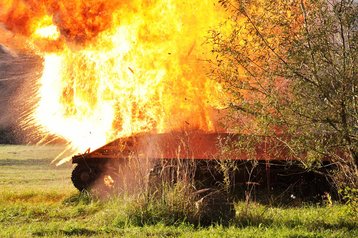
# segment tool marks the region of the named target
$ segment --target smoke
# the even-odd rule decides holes
[[[29,107],[25,105],[33,95],[32,95],[36,79],[38,76],[38,72],[41,67],[41,62],[40,58],[35,56],[21,53],[19,54],[5,46],[0,44],[0,120],[0,126],[1,142],[16,142],[16,137],[20,130],[19,122],[27,111]]]
[[[0,102],[0,106],[1,110],[0,117],[0,128],[9,127],[12,123],[12,119],[14,116],[11,110],[11,102],[12,96],[16,91],[18,85],[14,82],[14,72],[11,72],[11,62],[14,58],[8,49],[4,46],[0,45]]]
[[[5,55],[11,56],[13,58],[18,57],[17,53],[14,51],[13,51],[7,47],[3,45],[0,44],[0,54]]]

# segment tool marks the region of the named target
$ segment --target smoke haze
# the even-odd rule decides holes
[[[0,143],[16,143],[21,141],[21,132],[19,122],[21,118],[26,114],[25,103],[32,97],[31,94],[33,91],[35,83],[35,79],[38,78],[38,73],[41,68],[41,59],[32,55],[24,54],[18,54],[12,51],[3,45],[0,44]]]

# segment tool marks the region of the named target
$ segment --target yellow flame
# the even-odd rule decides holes
[[[49,26],[47,26],[36,30],[34,33],[37,36],[44,38],[55,40],[59,38],[60,36],[60,32],[58,30],[57,26],[53,25]]]
[[[210,46],[203,44],[210,28],[216,27],[225,15],[213,0],[179,1],[167,0],[165,1],[154,1],[150,4],[145,1],[135,1],[131,8],[122,7],[115,10],[112,15],[112,22],[109,28],[97,34],[95,38],[84,43],[70,42],[55,53],[42,52],[44,59],[44,68],[40,83],[39,103],[33,115],[36,122],[47,133],[51,133],[65,138],[74,147],[83,151],[89,147],[93,149],[117,137],[145,131],[160,132],[183,129],[200,129],[208,131],[216,130],[212,115],[215,108],[220,108],[220,101],[223,95],[220,85],[207,78],[207,60],[209,56]],[[48,34],[44,31],[56,28],[43,28],[43,24],[39,24],[36,34],[45,37],[60,37],[55,34]]]
[[[44,16],[37,24],[34,31],[33,36],[36,38],[43,38],[51,40],[57,40],[60,36],[60,32],[57,26],[52,23],[52,17],[48,16]]]
[[[115,182],[113,178],[109,175],[105,175],[103,179],[104,185],[109,188],[114,188]]]
[[[81,150],[91,147],[92,148],[97,147],[106,142],[106,132],[111,129],[113,117],[113,108],[111,104],[105,101],[99,103],[91,110],[86,110],[86,107],[81,111],[82,115],[78,117],[64,116],[66,113],[66,106],[61,103],[61,94],[63,71],[62,72],[66,58],[62,55],[51,54],[44,57],[44,69],[40,84],[41,84],[40,91],[41,99],[34,115],[40,125],[48,131],[56,135],[60,135],[71,142],[74,147]],[[83,103],[79,101],[78,104]]]

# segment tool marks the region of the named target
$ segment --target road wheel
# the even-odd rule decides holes
[[[75,187],[80,191],[85,190],[89,190],[99,176],[99,171],[96,171],[96,169],[89,166],[85,164],[79,164],[73,169],[71,179]]]
[[[98,177],[97,181],[96,182],[92,188],[92,192],[97,195],[101,197],[105,197],[110,196],[116,193],[120,193],[120,187],[121,187],[119,183],[120,182],[118,174],[112,171],[105,171],[107,172],[102,172]]]

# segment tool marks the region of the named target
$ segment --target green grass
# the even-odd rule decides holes
[[[314,205],[305,205],[293,208],[275,207],[270,207],[252,203],[248,209],[244,203],[236,203],[236,218],[229,227],[215,226],[203,228],[183,223],[178,223],[174,226],[165,226],[164,221],[151,225],[140,225],[130,216],[137,211],[137,198],[126,196],[117,197],[102,201],[93,198],[86,194],[79,194],[73,187],[70,180],[72,165],[68,164],[58,167],[49,163],[53,158],[64,149],[60,146],[48,146],[44,147],[26,146],[0,146],[0,237],[123,237],[281,237],[358,237],[358,224],[357,215],[351,212],[350,206],[335,204],[331,206],[322,207]]]

